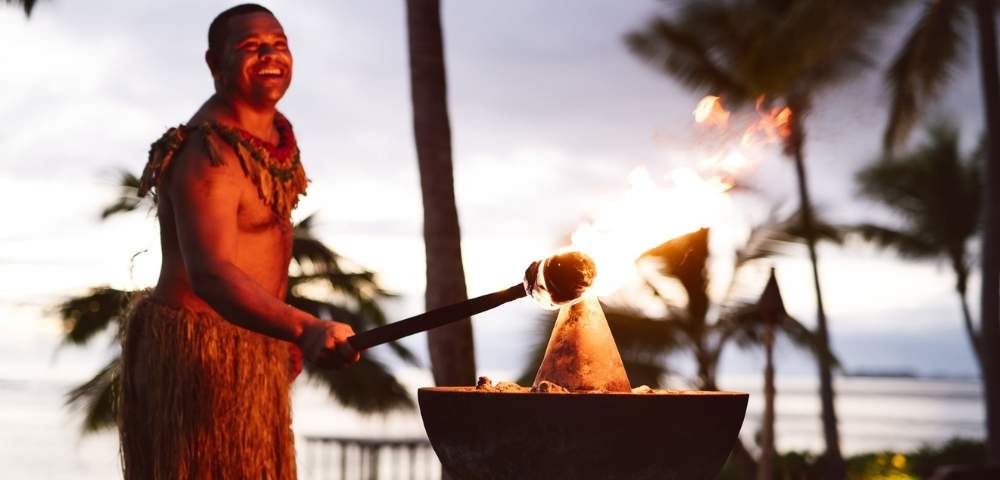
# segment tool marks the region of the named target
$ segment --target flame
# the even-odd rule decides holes
[[[604,199],[593,221],[582,224],[571,236],[571,245],[560,250],[579,250],[592,257],[597,267],[595,282],[588,293],[607,295],[623,285],[635,271],[635,260],[645,252],[669,240],[715,224],[729,212],[731,207],[729,192],[734,184],[734,179],[756,165],[754,150],[761,146],[777,142],[789,136],[792,111],[787,107],[764,108],[764,100],[761,96],[756,103],[756,117],[742,133],[738,144],[724,144],[718,152],[695,163],[696,168],[684,167],[671,170],[659,185],[644,167],[635,168],[628,176],[628,188],[620,197]],[[706,96],[700,100],[692,113],[697,124],[726,133],[730,123],[731,113],[724,108],[720,96]]]
[[[591,291],[599,295],[611,293],[623,283],[635,270],[634,262],[641,254],[665,241],[713,224],[729,210],[729,197],[724,193],[733,186],[719,177],[704,178],[693,169],[679,168],[667,173],[662,186],[658,185],[644,167],[638,167],[628,176],[629,188],[621,197],[605,200],[594,220],[583,224],[573,233],[571,248],[584,252],[594,259],[598,273]]]
[[[745,146],[762,145],[775,143],[788,137],[791,132],[791,122],[792,110],[788,107],[776,107],[769,109],[763,109],[764,97],[758,97],[755,108],[759,116],[758,120],[745,131],[740,143]]]
[[[700,171],[713,171],[725,174],[727,178],[732,178],[746,171],[755,165],[755,162],[738,149],[726,148],[698,163],[698,166]]]
[[[723,129],[727,127],[730,114],[721,104],[720,97],[710,95],[701,99],[692,113],[696,122],[702,124]]]

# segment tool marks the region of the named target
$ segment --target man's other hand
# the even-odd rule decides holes
[[[355,335],[351,325],[339,322],[314,319],[306,324],[297,343],[305,359],[321,368],[328,369],[341,369],[360,360],[360,354],[347,342],[347,338]]]

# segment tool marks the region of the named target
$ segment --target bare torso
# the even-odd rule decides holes
[[[238,168],[222,168],[233,182],[234,194],[238,196],[235,221],[235,240],[230,243],[229,262],[248,276],[265,291],[275,298],[284,300],[292,245],[292,234],[290,220],[280,218],[260,199],[255,186]],[[160,190],[158,204],[162,254],[162,267],[154,295],[168,304],[194,311],[209,312],[214,310],[206,301],[195,294],[182,251],[178,234],[178,225],[200,209],[176,208],[171,194],[182,189],[197,188],[197,180],[184,173],[191,168],[185,162],[204,162],[203,138],[192,134],[176,157],[175,161]],[[213,114],[210,108],[203,107],[188,125],[197,125],[207,120],[226,123],[225,119]],[[230,167],[236,162],[235,156],[229,147],[224,147],[223,158]],[[174,175],[179,168],[183,172]]]

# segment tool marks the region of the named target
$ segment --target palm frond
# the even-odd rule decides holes
[[[118,214],[131,212],[135,210],[141,205],[143,205],[146,200],[137,196],[140,179],[128,170],[120,169],[118,172],[120,193],[116,201],[102,210],[100,217],[103,220]]]
[[[630,383],[634,386],[645,385],[658,389],[662,384],[662,380],[669,371],[664,358],[672,352],[686,347],[687,333],[683,331],[685,324],[680,321],[669,319],[656,319],[645,317],[637,312],[610,308],[604,311],[614,339],[624,364]]]
[[[289,277],[289,288],[309,283],[319,283],[325,285],[332,292],[338,292],[362,304],[372,302],[379,298],[387,298],[395,295],[379,287],[375,273],[354,265],[350,265],[349,261],[328,247],[321,241],[311,236],[308,226],[312,217],[309,217],[295,228],[292,249],[292,261],[299,271]]]
[[[722,336],[722,343],[729,341],[735,341],[738,346],[745,349],[763,345],[766,320],[757,304],[742,303],[727,308],[721,313],[717,324],[717,330]],[[775,326],[775,332],[781,334],[795,346],[806,349],[816,355],[820,352],[820,346],[819,337],[807,327],[793,317],[787,314],[782,316]],[[830,359],[833,366],[839,366],[839,360],[831,353]]]
[[[289,286],[294,287],[305,284],[316,283],[323,284],[333,291],[343,293],[348,295],[361,297],[390,295],[380,290],[375,283],[375,273],[366,271],[360,272],[340,272],[314,272],[289,276]],[[304,270],[313,270],[313,267],[306,266]]]
[[[802,348],[806,348],[814,352],[818,351],[819,345],[818,338],[814,332],[793,317],[786,315],[782,319],[778,326],[781,333],[793,344]],[[834,366],[839,366],[839,360],[835,357],[831,357]]]
[[[310,380],[320,383],[328,389],[329,394],[345,406],[366,414],[383,412],[412,410],[415,405],[406,388],[379,362],[369,356],[363,356],[361,360],[349,368],[335,371],[318,369],[306,363],[305,370]]]
[[[701,229],[691,233],[668,241],[643,253],[639,259],[652,258],[660,262],[660,274],[678,279],[688,296],[687,310],[689,317],[703,323],[709,304],[709,299],[707,290],[709,281],[707,263],[709,254],[708,245],[709,229]]]
[[[358,267],[348,270],[344,264],[350,262],[313,236],[314,215],[310,215],[298,223],[293,230],[292,258],[299,271],[289,277],[287,298],[290,304],[321,318],[331,318],[348,323],[358,332],[386,324],[387,320],[378,300],[396,296],[379,286],[375,273]],[[299,287],[317,282],[326,286],[331,293],[337,293],[350,307],[307,297],[299,293]],[[397,342],[392,342],[387,345],[399,358],[411,365],[419,366],[419,361],[413,353]]]
[[[928,126],[927,140],[911,152],[874,163],[858,172],[856,178],[859,194],[889,209],[898,219],[896,226],[863,224],[854,228],[855,232],[883,247],[890,247],[906,258],[924,258],[944,256],[963,264],[967,242],[978,232],[981,207],[981,169],[975,158],[965,160],[960,151],[960,139],[955,125],[941,121]]]
[[[89,380],[74,388],[66,394],[66,405],[72,409],[82,412],[84,417],[82,426],[84,433],[92,433],[113,427],[116,423],[116,391],[120,369],[121,356],[116,355]]]
[[[758,34],[764,39],[755,50],[744,75],[757,79],[756,86],[758,94],[773,97],[805,96],[854,77],[856,73],[875,64],[871,54],[877,49],[882,28],[906,2],[902,0],[884,0],[876,2],[865,0],[815,0],[807,2],[777,2],[764,0],[750,3],[770,5],[771,17],[757,25]]]
[[[938,247],[926,240],[912,233],[898,230],[887,227],[869,223],[862,223],[851,229],[865,240],[872,243],[881,248],[890,248],[894,250],[901,256],[905,258],[919,259],[935,257],[941,253]]]
[[[761,314],[758,305],[750,303],[741,303],[736,306],[730,307],[721,313],[716,324],[716,329],[722,339],[721,343],[728,341],[735,341],[742,349],[763,344],[763,327],[765,320]]]
[[[696,34],[662,17],[653,18],[644,28],[628,33],[625,40],[632,52],[654,67],[662,70],[678,79],[682,83],[693,89],[706,90],[712,93],[724,96],[734,104],[750,98],[748,92],[733,76],[717,63],[705,42]]]
[[[631,356],[658,356],[682,345],[684,335],[681,331],[683,322],[673,319],[656,319],[647,317],[636,311],[626,310],[618,308],[605,308],[605,313],[611,332],[620,351],[624,357],[628,351]]]
[[[68,299],[56,307],[64,329],[63,344],[84,345],[97,335],[113,325],[117,325],[132,293],[108,287],[97,287],[92,289],[85,295]]]
[[[27,17],[31,17],[30,16],[38,0],[5,0],[5,3],[9,4],[20,5],[24,12]]]
[[[753,226],[743,245],[736,250],[734,268],[737,270],[752,261],[787,254],[790,247],[806,242],[801,210],[797,210],[782,217],[778,208],[774,208],[766,220]],[[842,243],[846,229],[827,221],[814,208],[813,213],[813,228],[815,240],[838,244]]]
[[[938,97],[954,71],[964,60],[963,52],[966,46],[965,36],[968,19],[965,2],[961,0],[936,0],[926,2],[919,19],[908,35],[902,47],[896,55],[885,75],[886,86],[892,97],[889,116],[883,140],[883,149],[890,153],[903,143],[918,120],[922,109],[920,102]]]
[[[821,216],[814,207],[812,220],[813,228],[813,236],[816,241],[824,241],[838,245],[843,242],[843,228],[825,220]],[[781,233],[796,242],[805,244],[806,240],[806,235],[805,226],[802,215],[802,209],[795,212],[779,225]]]
[[[340,256],[330,249],[322,242],[314,237],[302,235],[296,230],[293,240],[293,259],[297,262],[307,266],[311,267],[316,271],[324,272],[335,271],[340,271],[339,264]]]
[[[768,225],[757,225],[753,227],[743,246],[739,247],[735,252],[734,269],[739,269],[750,262],[779,255],[785,254],[787,245],[791,243],[791,238],[770,229]]]
[[[783,0],[698,0],[685,2],[670,19],[658,15],[641,28],[628,34],[626,41],[632,52],[651,65],[667,73],[692,90],[703,90],[726,97],[731,106],[760,97],[775,99],[801,98],[796,113],[805,114],[805,99],[825,87],[850,78],[859,70],[874,65],[869,53],[876,51],[881,27],[891,19],[905,0],[814,0],[807,2],[794,2]]]

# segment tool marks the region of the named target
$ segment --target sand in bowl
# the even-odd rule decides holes
[[[545,380],[532,387],[523,386],[509,381],[502,381],[495,383],[488,377],[484,376],[479,376],[475,391],[499,393],[509,393],[513,392],[528,393],[560,393],[564,394],[579,393],[627,393],[625,392],[611,392],[598,390],[594,390],[583,392],[573,392],[555,383]],[[631,389],[628,393],[633,394],[671,394],[684,393],[687,391],[682,390],[654,389],[646,385],[642,385]]]

